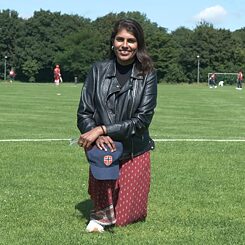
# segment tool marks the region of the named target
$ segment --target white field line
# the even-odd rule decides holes
[[[156,142],[182,142],[186,141],[191,142],[245,142],[245,139],[208,139],[202,138],[204,139],[198,138],[196,139],[152,139]],[[73,139],[61,138],[59,139],[0,139],[0,143],[3,142],[43,142],[60,141],[68,141],[70,142],[75,140]]]
[[[1,140],[0,141],[1,142],[38,142],[53,141],[69,141],[72,139],[3,139]]]
[[[203,139],[197,138],[199,139],[154,139],[155,142],[179,142],[177,141],[181,142],[185,141],[194,142],[245,142],[245,139]]]

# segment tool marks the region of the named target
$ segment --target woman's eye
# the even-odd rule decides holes
[[[128,39],[128,41],[127,39],[128,43],[135,43],[137,41],[134,39]]]
[[[132,44],[136,42],[136,39],[131,38],[127,39],[125,39],[121,37],[117,37],[116,40],[118,42],[124,42],[125,41]]]
[[[121,42],[125,41],[124,40],[123,38],[118,37],[117,36],[116,41]]]

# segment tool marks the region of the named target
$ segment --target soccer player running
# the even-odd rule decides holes
[[[60,82],[62,82],[62,80],[60,68],[58,64],[57,64],[55,68],[54,69],[54,81],[55,85],[59,85]]]

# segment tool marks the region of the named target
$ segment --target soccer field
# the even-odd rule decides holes
[[[84,230],[86,225],[90,203],[87,188],[88,167],[83,151],[78,147],[69,146],[69,139],[80,136],[76,126],[76,112],[82,84],[64,84],[57,86],[50,84],[38,84],[8,83],[0,82],[0,185],[0,219],[1,223],[0,236],[0,244],[145,244],[244,244],[245,238],[245,134],[245,91],[236,91],[235,87],[227,86],[211,90],[206,85],[158,85],[158,103],[150,134],[156,141],[156,148],[152,153],[152,178],[147,221],[120,228],[115,228],[102,234],[87,234]]]

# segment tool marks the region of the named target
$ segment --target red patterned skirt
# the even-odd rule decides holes
[[[90,170],[89,177],[89,184],[88,193],[90,194],[94,207],[94,208],[91,212],[90,218],[103,225],[110,225],[114,224],[117,226],[124,226],[128,224],[143,220],[146,218],[147,214],[148,195],[150,190],[150,152],[145,152],[143,154],[126,161],[121,162],[119,178],[116,180],[98,180],[94,178]]]

